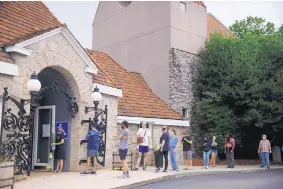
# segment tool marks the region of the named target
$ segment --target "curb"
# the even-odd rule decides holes
[[[252,169],[250,170],[229,171],[225,171],[207,172],[191,172],[179,173],[171,175],[163,176],[162,177],[144,181],[137,182],[132,184],[122,186],[111,188],[112,189],[130,189],[141,186],[148,185],[159,182],[168,180],[177,179],[189,176],[208,175],[213,175],[229,173],[233,173],[238,174],[243,173],[256,172],[267,171],[264,169]],[[273,168],[270,170],[268,171],[274,171],[283,170],[283,166],[282,168]]]

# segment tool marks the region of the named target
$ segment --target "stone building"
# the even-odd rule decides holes
[[[110,168],[112,164],[112,153],[118,151],[117,142],[117,137],[119,130],[119,123],[126,119],[131,125],[130,151],[136,152],[136,133],[139,122],[144,121],[150,123],[149,129],[153,132],[151,144],[157,143],[161,133],[161,126],[170,126],[176,128],[178,134],[188,130],[190,123],[172,109],[153,92],[140,74],[129,72],[108,55],[100,52],[84,49],[75,38],[69,29],[56,18],[42,2],[0,2],[0,88],[4,93],[4,87],[8,87],[8,94],[19,102],[25,102],[22,104],[3,100],[5,93],[1,96],[0,105],[6,104],[0,112],[1,118],[1,150],[5,149],[14,153],[19,152],[14,148],[21,149],[23,157],[20,161],[27,163],[28,146],[32,147],[31,158],[32,170],[53,165],[53,160],[49,161],[50,145],[52,140],[55,136],[55,125],[62,122],[67,124],[65,143],[66,156],[64,166],[65,171],[80,171],[79,161],[85,157],[86,153],[85,145],[81,145],[80,141],[85,138],[88,128],[88,124],[82,124],[82,120],[93,118],[93,113],[85,113],[85,107],[93,107],[93,101],[91,97],[93,89],[97,87],[102,95],[102,100],[99,104],[99,108],[103,109],[106,104],[108,107],[105,166]],[[32,113],[27,109],[25,114],[22,108],[24,104],[28,107],[34,102],[28,100],[31,96],[27,84],[33,72],[37,73],[42,89],[48,89],[41,97],[34,115],[34,122],[27,122],[25,115]],[[24,137],[26,133],[31,133],[30,137],[34,140],[32,146],[29,139]],[[17,143],[10,142],[11,136],[16,138]],[[77,110],[74,102],[79,106]],[[54,85],[53,81],[58,81]],[[16,114],[20,110],[21,114]],[[17,135],[9,135],[15,133]]]
[[[100,2],[93,22],[93,49],[108,53],[112,57],[121,65],[131,72],[140,73],[154,93],[171,106],[172,108],[186,119],[193,123],[191,113],[195,100],[193,89],[193,77],[195,76],[199,50],[203,47],[207,38],[214,32],[219,32],[229,37],[233,34],[214,16],[207,12],[205,4],[201,1],[113,1],[111,2]],[[194,137],[194,140],[200,140],[197,125],[191,126],[191,133]],[[194,146],[195,150],[199,147]]]

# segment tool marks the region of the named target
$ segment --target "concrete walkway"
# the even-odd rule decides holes
[[[263,171],[267,171],[264,169],[258,167],[260,166],[238,166],[233,169],[228,169],[224,166],[219,166],[215,168],[204,169],[201,167],[193,167],[193,170],[183,171],[181,166],[181,171],[177,172],[170,171],[166,173],[154,173],[155,167],[149,167],[147,171],[134,171],[130,172],[132,178],[124,179],[120,179],[117,177],[123,173],[121,171],[103,170],[98,171],[98,175],[90,175],[82,176],[77,173],[72,172],[64,173],[55,173],[37,172],[33,172],[31,176],[26,180],[15,182],[15,189],[81,189],[102,189],[125,188],[131,188],[160,181],[165,180],[184,177],[184,176],[195,175],[212,174],[216,174],[228,172],[244,172]],[[283,166],[271,166],[271,169],[275,170],[282,169],[283,171]]]

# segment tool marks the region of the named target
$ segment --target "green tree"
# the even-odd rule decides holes
[[[206,41],[205,47],[199,52],[200,62],[198,70],[198,76],[195,81],[196,85],[196,94],[199,100],[196,110],[196,116],[199,122],[204,135],[214,135],[222,137],[224,133],[231,132],[240,143],[243,141],[254,150],[259,136],[255,131],[268,131],[281,126],[283,122],[283,55],[282,51],[283,47],[283,43],[280,33],[276,32],[271,35],[271,31],[268,35],[245,35],[241,38],[226,38],[217,33],[212,35],[210,39]]]
[[[254,17],[250,16],[245,19],[238,21],[237,19],[234,24],[229,27],[229,28],[237,37],[242,38],[245,36],[250,35],[258,35],[256,36],[263,35],[273,35],[278,31],[273,23],[265,21],[267,20],[259,17]]]

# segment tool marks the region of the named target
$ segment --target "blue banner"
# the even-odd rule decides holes
[[[68,129],[69,123],[67,122],[56,122],[56,134],[58,130],[58,127],[62,127],[63,129],[63,133],[65,137],[64,138],[64,139],[68,139]]]

